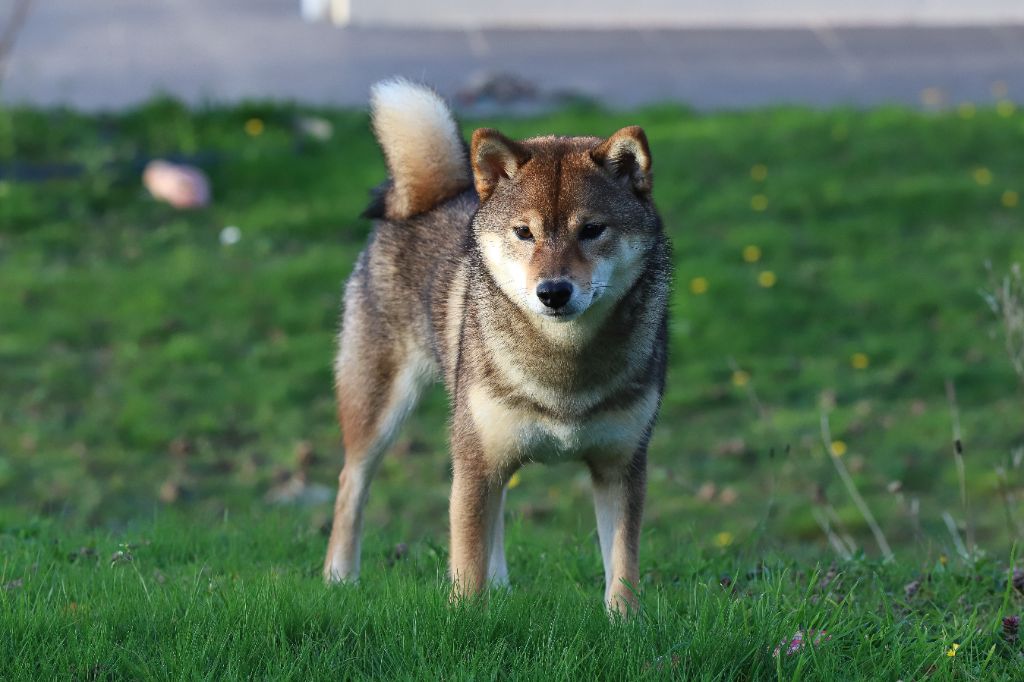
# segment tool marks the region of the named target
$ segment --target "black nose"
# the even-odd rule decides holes
[[[563,280],[545,280],[540,283],[537,288],[537,295],[540,300],[547,308],[558,309],[562,307],[570,300],[573,290],[572,284]]]

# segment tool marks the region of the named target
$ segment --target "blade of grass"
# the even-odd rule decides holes
[[[873,514],[860,494],[846,466],[832,448],[832,441],[828,415],[823,411],[820,419],[822,440],[827,453],[842,481],[848,493],[869,527],[886,562],[891,561],[894,557],[892,550]]]

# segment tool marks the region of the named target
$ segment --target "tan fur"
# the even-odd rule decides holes
[[[433,376],[442,376],[453,405],[450,439],[454,475],[450,506],[452,595],[456,598],[478,594],[488,582],[507,585],[502,512],[509,477],[526,462],[581,461],[590,468],[606,582],[605,599],[609,609],[623,612],[637,608],[638,548],[645,489],[646,448],[662,396],[666,361],[669,246],[650,197],[650,153],[642,130],[628,127],[606,139],[545,137],[515,142],[492,130],[477,130],[464,166],[440,178],[435,159],[456,160],[451,137],[435,135],[438,121],[452,120],[446,110],[402,120],[405,132],[399,136],[375,106],[375,125],[394,177],[384,196],[385,211],[347,286],[343,323],[335,371],[346,453],[324,573],[328,580],[352,580],[358,576],[362,510],[373,473],[424,383]],[[389,100],[409,102],[424,95],[418,86],[394,85]],[[558,281],[568,296],[556,304],[542,299],[540,285]],[[468,190],[445,198],[456,185]]]
[[[371,92],[371,114],[374,131],[385,153],[393,185],[387,204],[387,217],[396,220],[408,218],[426,210],[466,188],[471,181],[463,144],[455,121],[444,102],[433,90],[402,79],[396,79],[375,84]]]

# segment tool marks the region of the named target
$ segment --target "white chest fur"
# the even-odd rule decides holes
[[[656,386],[626,407],[602,412],[577,420],[565,421],[538,414],[529,409],[509,404],[491,392],[485,385],[471,387],[468,393],[470,412],[484,449],[484,457],[494,466],[524,461],[550,462],[571,460],[584,456],[630,456],[642,438],[657,409],[658,396]]]

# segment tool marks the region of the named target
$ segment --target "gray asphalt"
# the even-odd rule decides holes
[[[12,52],[0,96],[6,101],[42,105],[66,104],[89,110],[125,108],[158,93],[170,94],[191,103],[231,102],[249,98],[283,98],[318,104],[364,105],[371,82],[398,74],[428,82],[452,96],[479,74],[498,72],[519,75],[546,91],[573,91],[619,108],[669,100],[685,102],[699,109],[745,108],[773,104],[843,105],[866,106],[888,103],[944,105],[970,101],[982,104],[1003,96],[1024,100],[1024,25],[930,28],[803,28],[760,30],[620,30],[598,31],[481,30],[436,31],[352,29],[302,22],[295,0],[37,0]]]

